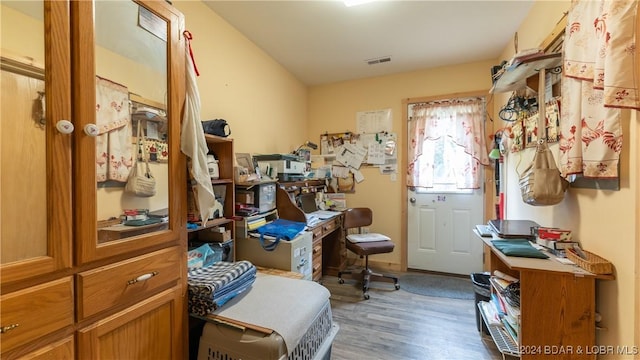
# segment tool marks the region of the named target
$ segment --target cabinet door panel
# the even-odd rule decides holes
[[[183,184],[186,180],[184,169],[184,158],[180,155],[179,140],[180,118],[184,88],[184,56],[183,37],[179,32],[183,27],[183,18],[171,5],[157,1],[80,1],[72,3],[72,62],[77,75],[73,84],[75,97],[73,110],[78,127],[89,131],[76,132],[75,139],[78,144],[74,159],[78,185],[74,194],[74,203],[83,210],[76,214],[78,241],[77,251],[80,264],[177,241],[185,222],[178,195],[173,184]],[[155,196],[141,196],[125,191],[128,176],[138,163],[143,164],[139,169],[145,170],[147,158],[151,174],[155,180]],[[167,211],[168,222],[138,226],[121,226],[121,216],[136,216],[125,211],[140,209],[151,211]],[[138,127],[147,139],[138,149]]]
[[[1,36],[2,49],[1,112],[0,119],[1,135],[0,190],[3,201],[0,209],[1,259],[2,284],[5,285],[70,267],[71,221],[71,135],[59,132],[56,127],[59,121],[71,118],[69,56],[69,26],[68,3],[64,1],[54,2],[33,1],[25,2],[4,2],[0,3],[3,28]]]
[[[178,359],[185,358],[182,334],[183,319],[182,315],[183,309],[179,291],[175,288],[163,292],[79,331],[78,336],[78,356],[82,359]]]

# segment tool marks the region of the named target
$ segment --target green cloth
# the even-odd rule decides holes
[[[549,257],[548,256],[532,246],[528,240],[524,239],[512,239],[508,240],[493,240],[491,241],[494,247],[501,251],[503,253],[508,256],[520,257],[537,258],[541,258],[545,259]]]
[[[149,219],[141,220],[129,220],[124,222],[124,225],[129,226],[142,226],[146,225],[155,224],[162,222],[162,219],[158,218],[147,218]]]

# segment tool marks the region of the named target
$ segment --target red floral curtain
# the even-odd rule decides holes
[[[621,122],[621,109],[640,109],[640,92],[637,87],[638,77],[635,64],[638,51],[635,44],[637,4],[637,0],[573,0],[569,11],[564,43],[564,64],[562,84],[562,111],[559,144],[560,153],[559,160],[561,172],[565,178],[578,173],[587,178],[618,178],[618,164],[623,142]]]
[[[453,155],[449,154],[444,161],[453,168],[457,189],[474,189],[479,188],[482,182],[480,178],[480,165],[489,165],[486,146],[484,126],[486,110],[484,98],[475,98],[460,100],[412,104],[412,114],[408,120],[409,136],[409,155],[407,174],[407,186],[415,187],[430,188],[434,187],[434,173],[437,148],[435,143],[446,137],[456,145]]]

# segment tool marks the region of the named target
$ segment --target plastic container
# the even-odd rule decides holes
[[[207,157],[207,165],[209,174],[211,179],[219,179],[219,170],[218,161],[213,154],[208,154]]]
[[[478,331],[481,331],[488,335],[489,335],[489,331],[481,317],[480,311],[477,304],[481,301],[485,301],[489,302],[491,294],[490,287],[490,273],[471,273],[471,278],[475,294],[475,301],[476,323]]]

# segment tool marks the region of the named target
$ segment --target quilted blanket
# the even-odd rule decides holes
[[[189,312],[195,315],[203,316],[217,309],[229,300],[249,288],[254,283],[256,275],[256,268],[250,261],[226,262],[220,261],[208,267],[189,269],[188,274]]]

